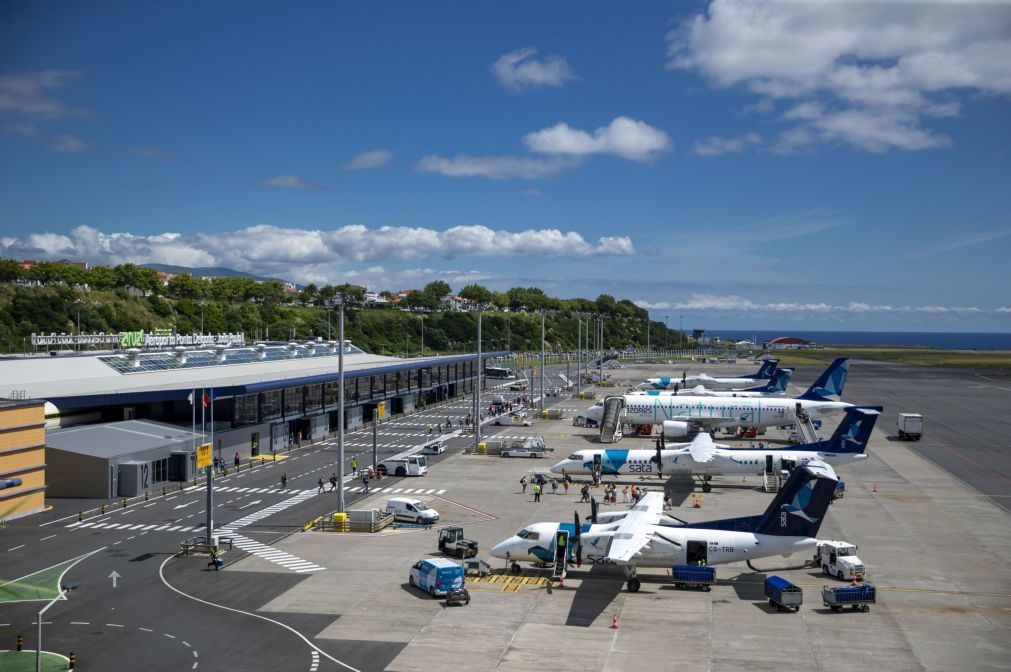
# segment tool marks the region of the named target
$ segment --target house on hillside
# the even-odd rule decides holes
[[[468,299],[459,296],[447,295],[440,300],[439,308],[445,311],[468,312],[474,309],[474,302]]]

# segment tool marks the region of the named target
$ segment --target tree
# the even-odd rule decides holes
[[[469,284],[459,291],[459,296],[479,304],[491,304],[494,298],[494,293],[482,285],[476,284]]]
[[[95,266],[88,271],[86,275],[86,282],[91,288],[99,290],[104,290],[113,288],[116,284],[116,278],[113,270],[106,266]]]
[[[182,273],[171,277],[166,288],[168,296],[178,299],[183,298],[198,299],[203,297],[205,288],[203,282],[186,273]]]
[[[23,277],[23,270],[19,262],[11,259],[2,259],[0,262],[0,282],[12,283]]]
[[[450,285],[443,281],[434,281],[429,283],[424,287],[423,292],[435,298],[437,302],[446,296],[451,294],[452,290]]]
[[[284,301],[284,286],[279,280],[269,280],[259,284],[258,293],[260,301],[266,306],[276,306]]]

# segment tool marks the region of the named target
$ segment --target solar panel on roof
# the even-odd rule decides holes
[[[321,347],[314,344],[312,348],[306,345],[299,345],[293,348],[287,345],[265,346],[261,349],[256,347],[226,348],[221,351],[213,350],[191,350],[175,352],[143,352],[100,356],[99,360],[121,374],[125,374],[190,369],[306,359],[339,358],[339,353],[331,351],[324,343]],[[345,355],[356,354],[365,354],[363,350],[352,345],[345,349]]]

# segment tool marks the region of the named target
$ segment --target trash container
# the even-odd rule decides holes
[[[339,512],[332,515],[332,520],[334,527],[335,531],[346,531],[347,521],[347,514],[343,512]]]

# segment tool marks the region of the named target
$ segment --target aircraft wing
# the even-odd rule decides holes
[[[707,430],[712,427],[716,427],[723,423],[736,423],[740,424],[740,419],[732,416],[722,417],[709,417],[687,416],[676,416],[666,419],[677,421],[687,422],[698,426]]]
[[[651,527],[659,523],[662,515],[663,494],[659,492],[647,492],[629,511],[627,515],[623,518],[614,532],[606,558],[618,564],[631,564],[634,558],[647,548],[652,538]]]
[[[716,453],[716,445],[709,434],[705,432],[699,432],[689,445],[688,450],[693,460],[697,463],[706,463],[712,461]]]

